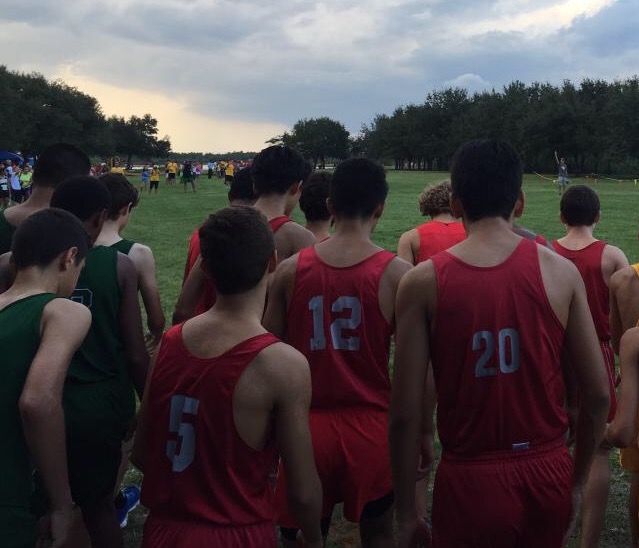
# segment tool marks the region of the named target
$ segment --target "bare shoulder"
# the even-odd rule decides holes
[[[280,262],[277,267],[275,274],[276,278],[281,281],[290,281],[294,278],[296,271],[299,257],[299,253],[297,253]]]
[[[613,273],[610,279],[610,288],[614,290],[628,285],[634,283],[639,283],[639,276],[636,270],[631,266],[627,266]]]
[[[400,237],[400,243],[402,242],[407,243],[411,243],[416,240],[418,240],[418,236],[419,236],[418,232],[416,228],[413,228],[403,233]]]
[[[91,313],[87,307],[77,302],[63,298],[56,298],[49,302],[43,309],[43,321],[59,321],[64,325],[69,325],[77,327],[89,326],[92,318]]]
[[[288,235],[297,243],[303,247],[306,247],[315,243],[315,237],[312,232],[296,222],[287,222],[282,226],[278,232]],[[298,251],[300,248],[294,250]]]
[[[402,285],[407,285],[419,287],[421,285],[427,285],[436,282],[436,273],[433,261],[431,260],[427,260],[411,268],[402,278]]]
[[[634,354],[639,354],[639,327],[633,327],[629,329],[622,335],[620,344],[622,349],[627,352],[630,352]]]
[[[618,266],[617,270],[629,265],[626,255],[620,248],[613,245],[607,244],[604,248],[603,252],[604,260],[608,260]]]
[[[578,269],[571,261],[542,245],[537,245],[538,256],[541,270],[544,277],[549,276],[555,276],[563,281],[575,282],[581,279]]]
[[[134,263],[139,270],[154,265],[154,256],[151,248],[143,244],[135,243],[132,247],[128,255],[128,256]]]
[[[263,349],[253,360],[252,365],[259,369],[263,378],[269,382],[282,388],[288,387],[293,388],[305,383],[310,379],[310,372],[308,362],[302,353],[286,343],[280,342],[276,342]]]
[[[390,261],[384,273],[387,278],[398,283],[407,272],[413,268],[413,265],[409,262],[397,256]]]

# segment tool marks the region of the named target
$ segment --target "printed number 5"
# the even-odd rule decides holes
[[[498,351],[499,369],[503,374],[516,372],[520,366],[520,348],[518,332],[512,328],[507,328],[499,331],[497,345]],[[489,367],[488,364],[492,359],[495,347],[495,342],[493,333],[489,331],[479,331],[474,334],[472,342],[472,348],[474,351],[481,350],[483,345],[483,351],[475,365],[475,377],[497,376],[497,367]]]
[[[199,407],[199,400],[181,395],[174,395],[171,399],[169,433],[176,434],[181,440],[180,447],[178,452],[178,440],[169,440],[166,445],[166,455],[172,463],[172,470],[175,472],[182,472],[193,462],[195,454],[195,433],[194,424],[183,422],[184,415],[196,415]]]

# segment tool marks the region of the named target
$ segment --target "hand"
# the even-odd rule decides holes
[[[421,440],[419,460],[417,471],[416,481],[420,481],[429,475],[434,457],[434,442],[432,434],[423,434]]]
[[[145,346],[147,351],[150,356],[155,352],[160,341],[161,337],[157,337],[153,334],[151,332],[147,332],[144,337]]]
[[[563,545],[566,545],[568,541],[571,537],[575,529],[579,514],[580,509],[582,504],[583,492],[583,486],[579,485],[577,486],[573,486],[572,493],[572,501],[571,518],[570,523],[565,536]]]
[[[430,528],[428,526],[423,520],[417,518],[413,521],[407,522],[398,525],[398,548],[432,548],[432,540]]]
[[[36,544],[36,548],[60,548],[66,545],[73,522],[73,510],[71,506],[62,510],[56,510],[41,519],[39,525],[39,532]]]

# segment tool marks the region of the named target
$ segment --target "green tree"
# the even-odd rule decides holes
[[[171,150],[170,140],[168,136],[158,140],[157,120],[148,113],[141,117],[133,115],[127,121],[123,117],[111,116],[108,121],[113,141],[113,152],[126,156],[128,165],[134,155],[145,157],[164,158],[168,156]]]
[[[349,156],[350,149],[349,133],[341,123],[326,117],[299,120],[293,127],[291,131],[270,139],[268,143],[286,145],[296,149],[305,157],[312,160],[314,167],[324,168],[326,158],[343,159]]]

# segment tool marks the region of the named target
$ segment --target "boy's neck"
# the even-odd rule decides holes
[[[253,206],[266,216],[268,220],[281,216],[290,214],[290,211],[287,211],[287,195],[273,194],[268,195],[263,195],[258,198]]]
[[[14,282],[10,288],[3,296],[12,301],[17,300],[32,295],[43,293],[50,293],[57,294],[60,286],[57,271],[58,270],[48,269],[43,270],[37,267],[30,267],[17,272]]]
[[[100,245],[108,247],[114,244],[123,239],[119,233],[120,228],[118,220],[106,220],[103,225],[102,229],[94,245]]]
[[[324,221],[325,220],[315,221],[307,221],[305,228],[314,234],[317,242],[322,241],[326,239],[330,236],[330,227],[331,219]]]
[[[566,235],[558,240],[560,244],[572,249],[577,249],[582,248],[598,240],[593,235],[595,224],[587,226],[566,226]]]

